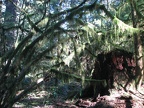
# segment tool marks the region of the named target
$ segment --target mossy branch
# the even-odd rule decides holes
[[[105,85],[106,85],[106,80],[102,80],[88,79],[83,79],[79,76],[72,74],[71,74],[64,72],[59,71],[55,69],[51,69],[50,71],[60,76],[64,76],[64,78],[74,79],[79,82],[80,81],[86,80],[85,81],[85,82],[90,83],[90,82],[95,83],[101,83]]]

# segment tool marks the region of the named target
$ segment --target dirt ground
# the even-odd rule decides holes
[[[57,86],[55,86],[55,79],[50,79],[52,80],[45,84],[44,83],[44,87],[40,88],[39,88],[31,93],[30,93],[14,105],[13,108],[144,108],[144,81],[142,84],[139,91],[136,91],[128,87],[127,89],[128,91],[127,92],[120,86],[119,82],[122,84],[126,78],[122,79],[123,78],[121,74],[117,74],[116,76],[115,74],[115,89],[111,89],[109,90],[110,94],[110,96],[99,96],[96,98],[92,97],[90,98],[86,98],[76,99],[78,98],[67,99],[68,95],[69,95],[72,93],[76,94],[77,93],[79,92],[82,87],[80,83],[77,82],[67,83],[64,84],[59,81]]]
[[[54,96],[55,94],[53,93],[52,95],[50,92],[46,91],[42,91],[31,93],[20,101],[15,104],[13,108],[144,108],[144,85],[142,86],[141,92],[129,90],[128,92],[123,91],[125,90],[119,89],[121,90],[114,89],[110,90],[111,94],[110,96],[100,96],[95,99],[94,98],[90,98],[78,99],[65,100],[62,95],[58,95]]]
[[[130,91],[127,93],[121,90],[119,91],[113,91],[115,90],[111,91],[114,92],[109,96],[105,96],[99,97],[92,101],[87,100],[83,100],[81,99],[77,102],[77,106],[81,106],[89,108],[144,108],[144,95],[141,94],[137,92],[137,94],[135,91],[135,93],[131,91]]]

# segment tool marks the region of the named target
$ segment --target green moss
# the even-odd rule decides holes
[[[113,23],[118,27],[117,32],[118,33],[127,33],[129,35],[133,35],[135,33],[139,33],[140,31],[140,29],[138,28],[134,28],[131,26],[127,24],[126,24],[122,21],[115,17],[113,20]]]

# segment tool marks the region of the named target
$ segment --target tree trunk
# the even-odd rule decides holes
[[[136,66],[136,71],[135,69],[136,73],[135,83],[136,89],[139,89],[142,82],[143,76],[143,63],[142,50],[143,52],[142,48],[143,50],[142,46],[142,42],[140,36],[142,34],[138,33],[134,33],[134,40],[135,52]],[[138,18],[137,13],[135,7],[136,4],[133,3],[136,3],[132,0],[131,2],[131,6],[132,16],[133,26],[134,28],[138,27],[138,22],[137,24]]]
[[[12,0],[12,2],[8,0],[5,0],[6,9],[4,19],[4,24],[6,28],[8,28],[14,26],[16,21],[16,8],[13,3],[17,4],[17,0]],[[15,34],[15,30],[8,30],[10,31],[5,31],[5,38],[6,44],[5,42],[6,46],[6,50],[9,50],[13,48],[14,46]]]
[[[142,51],[142,43],[140,38],[140,34],[135,34],[135,39],[134,37],[135,45],[135,50],[136,64],[136,88],[139,89],[141,85],[143,77],[143,64]]]
[[[0,58],[2,55],[2,0],[0,0]],[[1,63],[1,59],[0,61]]]
[[[4,55],[6,51],[8,51],[12,49],[14,45],[15,30],[7,29],[5,28],[11,28],[15,25],[16,17],[16,7],[12,4],[15,3],[16,5],[17,1],[18,0],[5,0],[6,9],[5,11],[4,22],[3,26],[0,25],[1,26],[0,31],[1,35],[0,39],[1,43],[0,42],[1,47],[0,45],[0,52],[2,57]],[[2,62],[1,60],[0,69],[0,74],[1,72],[0,77],[0,108],[11,108],[13,104],[14,103],[12,103],[15,96],[15,91],[17,88],[11,85],[16,82],[14,82],[16,78],[15,77],[13,74],[14,72],[12,66],[10,66],[6,69],[5,66],[6,68],[6,63],[5,61],[7,60],[3,60]],[[9,70],[9,72],[8,75],[6,70]],[[3,15],[1,14],[0,14],[1,16]],[[2,22],[2,21],[0,22],[1,24]],[[1,4],[1,0],[0,2]],[[10,87],[11,86],[13,87]]]

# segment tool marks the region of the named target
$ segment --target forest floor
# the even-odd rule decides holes
[[[114,89],[110,90],[111,95],[109,96],[100,96],[95,99],[91,98],[76,99],[66,100],[65,98],[68,93],[64,93],[66,88],[61,89],[61,92],[59,92],[64,94],[60,95],[57,92],[58,89],[52,88],[46,91],[42,90],[37,90],[32,93],[30,93],[24,98],[15,104],[13,108],[144,108],[144,83],[141,87],[141,92],[130,90],[127,92],[126,92],[122,89]],[[73,89],[71,88],[70,88],[71,90]]]

